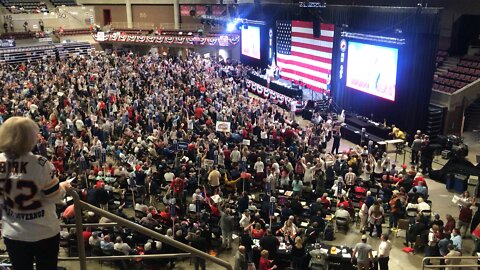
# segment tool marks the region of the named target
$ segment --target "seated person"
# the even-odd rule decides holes
[[[285,220],[284,226],[277,231],[277,234],[283,234],[285,237],[286,238],[288,237],[293,238],[295,237],[298,231],[298,229],[296,225],[294,224],[293,219],[294,219],[292,215],[286,222]]]
[[[257,239],[258,239],[262,238],[265,232],[263,228],[262,230],[262,226],[261,223],[255,223],[255,225],[256,226],[252,227],[251,232],[252,238]]]
[[[348,229],[351,218],[350,213],[346,210],[345,210],[343,205],[340,205],[336,211],[335,214],[336,222],[337,226],[343,226],[347,228]]]
[[[125,255],[129,255],[131,250],[132,250],[128,244],[123,242],[122,238],[119,236],[117,236],[115,242],[114,246],[114,250],[118,251],[124,254]]]
[[[161,219],[165,221],[169,221],[171,217],[170,211],[170,207],[165,207],[163,211],[161,211],[159,215],[160,215]]]
[[[99,238],[99,233],[94,231],[90,237],[88,241],[89,245],[92,247],[97,247],[99,248],[103,239],[100,236]]]
[[[428,198],[428,189],[425,187],[423,182],[419,182],[417,187],[416,185],[414,188],[416,188],[416,193],[420,195],[420,196],[424,198]],[[411,191],[411,192],[413,191],[413,187]]]
[[[426,182],[425,178],[424,178],[422,173],[418,172],[417,174],[416,172],[413,182],[413,186],[418,186],[420,182],[422,182],[424,187],[428,188],[427,182]]]
[[[397,127],[396,128],[394,124],[392,127],[392,132],[388,134],[394,138],[392,139],[398,139],[405,140],[406,136],[404,132],[402,131]]]
[[[139,223],[140,223],[140,225],[144,226],[150,229],[153,229],[158,226],[158,222],[154,219],[151,213],[150,213],[146,215],[148,216],[142,218]]]
[[[113,252],[114,247],[114,243],[111,241],[110,236],[111,235],[106,235],[100,243],[101,250],[107,253]]]
[[[331,207],[331,202],[328,198],[328,193],[324,193],[320,199],[321,204],[323,205],[325,209],[329,210]]]
[[[419,212],[430,211],[431,209],[430,205],[428,203],[424,202],[423,198],[418,198],[417,203],[418,201],[418,204],[410,203],[407,205],[407,209],[415,208]]]

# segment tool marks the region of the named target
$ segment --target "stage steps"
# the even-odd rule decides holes
[[[441,107],[437,105],[431,104],[430,104],[428,108],[427,124],[426,125],[424,133],[428,135],[433,138],[441,134],[443,129],[444,116],[445,114],[446,108]]]
[[[464,128],[464,132],[467,131],[480,130],[480,99],[477,99],[476,101],[466,108],[464,116],[465,116]]]

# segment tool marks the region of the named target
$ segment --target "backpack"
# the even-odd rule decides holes
[[[334,232],[333,225],[331,223],[327,223],[325,227],[324,234],[324,240],[327,241],[333,241],[335,239],[334,236]]]

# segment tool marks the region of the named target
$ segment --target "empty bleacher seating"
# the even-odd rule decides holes
[[[24,63],[37,61],[42,60],[51,60],[57,57],[64,58],[68,56],[74,57],[74,56],[90,54],[93,49],[90,43],[84,42],[80,42],[78,43],[64,43],[53,45],[30,46],[26,47],[18,47],[14,48],[0,49],[0,62],[13,63]]]
[[[12,38],[16,40],[27,39],[34,38],[35,36],[35,32],[10,32],[8,33],[4,33],[0,35],[0,38],[3,39],[8,39]]]
[[[80,29],[65,29],[62,34],[62,36],[75,35],[86,35],[91,33],[91,30],[87,28],[82,28]]]
[[[447,93],[453,93],[480,78],[480,55],[468,55],[461,58],[457,65],[452,68],[449,68],[447,72],[437,73],[434,78],[434,83],[432,89],[440,91]],[[439,51],[437,54],[437,67],[439,67],[439,57],[446,54]]]
[[[75,0],[51,0],[52,4],[55,6],[63,6],[61,5],[70,6],[76,6],[77,4]]]
[[[14,48],[2,49],[0,51],[0,62],[13,63],[26,63],[29,61],[45,60],[50,59],[55,59],[55,47],[52,45],[42,45],[40,46],[18,47]]]
[[[24,12],[28,13],[35,12],[39,13],[40,12],[48,12],[48,8],[45,3],[45,2],[38,0],[0,0],[0,3],[13,13],[20,13]]]
[[[59,57],[63,59],[63,58],[81,55],[85,55],[90,54],[93,49],[91,45],[87,42],[79,42],[77,43],[66,43],[56,44],[55,47]]]

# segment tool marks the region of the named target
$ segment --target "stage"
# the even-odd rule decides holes
[[[277,92],[291,98],[304,101],[313,100],[319,100],[324,99],[324,94],[315,91],[311,89],[301,87],[291,81],[280,78],[272,80],[268,87],[268,75],[264,74],[259,74],[256,72],[249,72],[249,79],[261,85]]]

